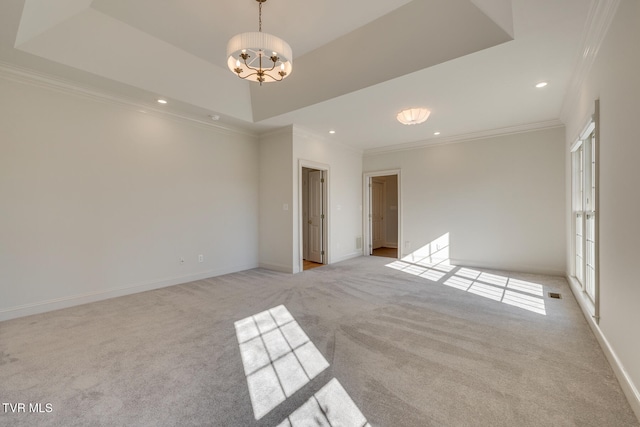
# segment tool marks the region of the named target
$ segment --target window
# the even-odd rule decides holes
[[[573,276],[593,306],[594,315],[597,319],[598,278],[597,271],[597,143],[595,122],[591,121],[572,148],[572,200],[573,232]]]

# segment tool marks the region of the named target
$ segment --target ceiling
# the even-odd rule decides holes
[[[238,32],[257,31],[257,1],[251,0],[3,0],[0,4],[0,67],[34,73],[154,109],[206,122],[211,114],[221,116],[216,126],[238,128],[257,133],[293,124],[344,145],[371,152],[451,141],[474,136],[558,126],[561,109],[585,39],[586,24],[594,0],[321,0],[268,0],[263,6],[263,30],[287,40],[294,51],[294,70],[283,82],[260,85],[241,80],[226,68],[226,42]],[[433,112],[425,125],[403,126],[394,119],[398,111],[413,106],[425,106]],[[164,108],[154,104],[158,96],[170,100]],[[547,81],[549,86],[536,90],[535,83]]]

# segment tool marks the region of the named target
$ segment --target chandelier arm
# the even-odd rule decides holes
[[[269,69],[262,69],[261,65],[260,68],[256,68],[249,65],[247,62],[248,56],[247,59],[244,59],[243,60],[244,65],[249,69],[253,71],[258,71],[263,70],[261,71],[268,72],[273,71],[276,67],[277,63],[275,62],[273,62],[273,66]]]
[[[265,74],[265,76],[270,78],[274,80],[275,81],[282,81],[282,77],[279,79],[278,79],[271,75],[267,74]]]
[[[238,77],[242,79],[246,79],[253,76],[259,75],[259,73],[258,72],[254,72],[243,77],[238,73]],[[282,77],[278,79],[270,75],[266,74],[265,73],[264,77],[268,77],[274,80],[275,81],[282,81],[284,77],[285,76],[280,76]]]

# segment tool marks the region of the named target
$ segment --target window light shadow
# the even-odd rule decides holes
[[[448,264],[449,256],[449,233],[445,233],[445,234],[406,256],[401,260],[411,264],[429,267],[440,264]]]
[[[326,369],[329,364],[301,328],[286,308],[281,305],[279,306],[235,322],[235,328],[255,419],[260,419]]]
[[[482,297],[520,308],[537,314],[546,315],[546,309],[544,299],[544,289],[542,285],[505,276],[487,273],[469,268],[454,266],[450,264],[449,255],[449,232],[445,234],[403,258],[386,265],[387,267],[397,270]]]
[[[298,427],[317,426],[340,427],[371,427],[364,416],[337,379],[334,378],[276,427]]]

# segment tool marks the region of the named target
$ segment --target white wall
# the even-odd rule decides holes
[[[364,171],[369,172],[401,168],[402,235],[399,248],[404,256],[449,232],[451,262],[462,265],[480,266],[521,271],[561,274],[565,273],[564,170],[564,128],[546,130],[397,152],[368,156],[364,158]]]
[[[294,271],[301,271],[300,256],[299,191],[299,173],[301,161],[306,161],[308,165],[316,165],[320,170],[324,167],[328,168],[328,222],[330,232],[328,236],[329,244],[328,251],[329,263],[333,263],[362,255],[362,247],[357,247],[356,242],[362,235],[362,152],[341,145],[312,134],[303,129],[293,126],[293,151],[292,168],[294,211],[293,224],[293,261]]]
[[[0,84],[0,320],[254,267],[258,264],[258,145],[255,137],[157,115],[144,114],[131,107],[10,80],[3,75]],[[199,254],[204,255],[204,262],[198,263]]]
[[[291,170],[293,145],[292,128],[288,127],[262,136],[260,140],[260,216],[259,220],[260,246],[259,256],[260,266],[269,269],[291,273],[294,272],[292,263],[293,255],[293,218],[295,210],[293,200],[293,182]]]
[[[594,100],[600,99],[600,197],[599,201],[600,249],[600,321],[598,326],[587,316],[601,342],[636,413],[640,419],[640,342],[638,330],[640,323],[640,288],[636,264],[639,258],[640,226],[638,220],[640,205],[638,186],[640,182],[640,144],[638,120],[640,113],[640,80],[637,75],[640,68],[640,51],[637,44],[640,39],[640,3],[636,0],[622,0],[616,15],[590,72],[586,78],[575,103],[570,105],[567,123],[566,150],[576,139],[593,110]],[[570,181],[570,167],[567,162],[567,185]],[[568,205],[567,218],[571,214]]]
[[[262,136],[260,142],[260,266],[275,270],[294,273],[302,271],[301,257],[302,249],[300,219],[302,198],[300,186],[301,166],[328,170],[328,204],[327,223],[329,228],[328,241],[328,263],[334,263],[362,254],[362,249],[356,247],[356,239],[362,235],[362,153],[323,139],[296,126],[289,126]]]

